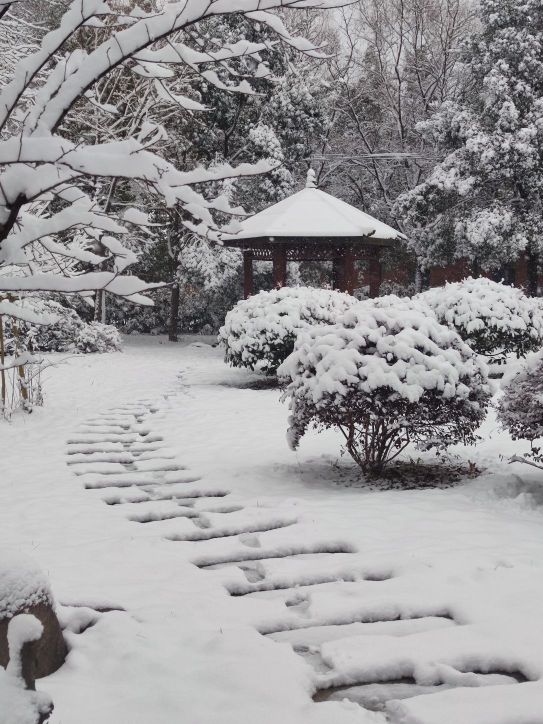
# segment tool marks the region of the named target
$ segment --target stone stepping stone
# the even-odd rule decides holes
[[[124,493],[120,494],[111,494],[107,495],[102,498],[106,504],[113,505],[121,505],[127,503],[142,503],[157,500],[174,500],[183,501],[183,505],[188,505],[190,500],[193,504],[199,499],[203,499],[208,498],[212,499],[217,498],[223,498],[229,495],[229,491],[212,489],[208,490],[192,490],[185,492],[164,492],[151,494],[143,490],[139,490],[140,494],[146,497],[137,499],[133,499],[133,493],[128,490]]]
[[[91,475],[85,476],[84,487],[88,489],[119,488],[136,486],[140,487],[167,486],[192,483],[200,481],[199,477],[186,474],[182,472],[167,480],[155,477],[149,473],[145,473],[136,471],[127,471],[122,475],[114,475],[109,476]]]
[[[68,443],[67,450],[68,455],[88,454],[93,453],[120,452],[124,451],[124,444],[120,442],[109,442],[87,443],[82,443],[78,442],[76,443]]]
[[[456,622],[450,618],[436,617],[411,618],[372,622],[358,622],[343,624],[312,626],[301,629],[289,630],[268,634],[268,637],[278,642],[289,642],[295,649],[302,648],[317,647],[326,642],[366,635],[370,636],[383,635],[400,637],[423,631],[429,631],[442,628],[457,626]]]
[[[134,462],[134,457],[130,452],[126,451],[122,452],[92,451],[91,452],[79,453],[72,453],[68,459],[67,464],[72,465],[96,463],[111,463],[130,464]]]
[[[173,472],[185,469],[187,469],[178,462],[167,458],[158,458],[154,459],[146,460],[137,459],[134,463],[134,470],[146,472],[167,472],[171,471]]]
[[[168,540],[177,541],[190,541],[194,542],[222,538],[227,538],[247,533],[265,532],[295,525],[297,521],[293,521],[280,523],[275,521],[268,524],[262,523],[248,526],[242,529],[239,527],[230,528],[225,526],[224,528],[214,528],[187,535],[179,534],[169,534],[165,536]]]
[[[279,546],[272,548],[239,550],[230,552],[211,552],[206,555],[199,555],[191,560],[197,567],[205,569],[213,569],[214,567],[228,565],[238,566],[246,561],[263,560],[272,560],[282,558],[293,558],[297,556],[306,556],[321,555],[325,553],[353,553],[354,549],[341,542],[321,542],[305,544],[301,543],[283,547]]]

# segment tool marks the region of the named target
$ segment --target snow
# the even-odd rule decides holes
[[[0,620],[13,617],[23,607],[33,606],[42,603],[51,603],[52,599],[48,580],[37,564],[28,556],[5,549],[0,553]]]
[[[251,389],[258,377],[246,370],[226,368],[219,350],[207,345],[171,345],[158,338],[126,338],[124,354],[84,355],[44,372],[46,406],[4,424],[0,487],[0,546],[34,558],[51,580],[70,650],[65,666],[36,685],[51,694],[56,706],[50,723],[103,724],[169,724],[183,716],[192,724],[386,724],[539,724],[543,721],[542,520],[540,472],[505,464],[499,457],[523,449],[498,428],[492,413],[482,428],[484,442],[476,449],[455,448],[462,461],[472,460],[484,473],[451,488],[419,490],[371,489],[345,459],[338,460],[340,438],[332,431],[307,435],[302,449],[293,455],[283,441],[288,411],[275,390]],[[118,474],[76,475],[68,460],[89,444],[93,455],[101,441],[130,451],[176,452],[176,458],[162,457],[146,472],[147,484],[116,482]],[[377,680],[386,683],[403,671],[415,676],[416,696],[386,703],[389,712],[368,710],[347,699],[312,703],[311,694],[336,682]],[[312,647],[312,655],[299,655],[290,644]],[[167,482],[170,474],[191,477],[191,482]],[[160,519],[160,514],[184,513],[188,516]],[[181,471],[166,470],[174,460]],[[367,698],[382,696],[374,687]],[[88,479],[101,484],[85,489]]]
[[[334,324],[356,301],[352,296],[333,290],[327,290],[309,287],[287,287],[261,292],[237,303],[233,309],[228,312],[224,324],[219,331],[219,342],[225,353],[225,361],[235,366],[244,367],[267,374],[274,374],[278,366],[292,350],[297,336],[301,331],[316,325]]]
[[[112,237],[102,237],[96,230],[125,234],[126,230],[113,211],[110,219],[77,183],[87,177],[138,180],[149,192],[161,194],[169,207],[179,202],[187,214],[186,227],[215,242],[219,234],[212,210],[235,216],[244,213],[238,208],[231,208],[225,194],[210,200],[190,187],[196,184],[267,173],[280,167],[280,162],[243,163],[235,169],[224,163],[211,170],[198,167],[182,172],[150,149],[168,138],[161,123],[145,119],[120,139],[112,129],[110,142],[87,144],[71,130],[69,139],[60,136],[61,123],[82,97],[107,112],[116,112],[114,105],[96,103],[90,88],[122,64],[137,58],[132,70],[148,79],[167,79],[177,75],[166,65],[172,61],[183,65],[190,75],[197,74],[208,84],[229,93],[256,94],[249,81],[230,68],[228,60],[251,55],[256,67],[255,74],[261,78],[266,68],[260,53],[273,51],[278,39],[255,44],[243,38],[222,45],[213,38],[209,49],[193,33],[193,27],[209,18],[241,14],[256,24],[266,24],[279,35],[281,41],[309,55],[319,55],[313,43],[290,35],[280,18],[267,11],[284,7],[286,0],[215,0],[206,6],[195,0],[166,3],[153,13],[138,11],[106,26],[100,16],[120,16],[103,0],[85,0],[68,2],[57,28],[39,38],[39,48],[34,52],[33,42],[20,50],[20,59],[0,90],[0,131],[4,131],[0,145],[0,219],[3,241],[0,247],[0,266],[7,270],[0,281],[0,291],[49,291],[65,293],[91,292],[101,288],[137,303],[151,303],[140,292],[156,287],[130,276],[118,277],[137,256]],[[81,47],[64,52],[83,25],[108,30],[89,53]],[[177,104],[190,113],[207,109],[184,95],[169,92],[164,84],[155,83],[156,98]],[[77,229],[83,238],[99,240],[109,253],[103,257],[68,240]],[[288,0],[289,9],[338,7],[338,0]],[[113,272],[84,274],[77,262],[96,265],[113,256]],[[139,211],[129,210],[126,222],[148,225]],[[179,41],[183,38],[200,46],[196,49]],[[220,66],[222,77],[208,65]],[[60,242],[50,236],[61,235]],[[170,35],[177,42],[169,44]]]
[[[431,307],[441,323],[447,324],[456,329],[464,339],[483,355],[500,350],[514,351],[517,346],[538,348],[543,338],[543,316],[537,302],[525,295],[521,289],[499,283],[483,277],[477,278],[469,277],[460,282],[447,284],[443,287],[436,287],[417,295],[418,299]]]
[[[223,234],[222,238],[227,243],[233,240],[266,237],[327,237],[369,237],[376,242],[404,238],[400,232],[341,200],[316,188],[307,187],[298,192],[245,220],[240,223],[241,230],[233,235]]]
[[[479,360],[454,330],[438,323],[433,314],[418,300],[401,299],[391,295],[374,302],[370,300],[356,304],[342,315],[334,326],[308,327],[299,334],[292,353],[277,370],[278,377],[285,385],[285,399],[289,399],[291,414],[288,435],[289,443],[295,450],[309,425],[359,425],[367,430],[369,425],[363,421],[369,413],[383,420],[395,418],[399,428],[405,428],[413,440],[417,439],[417,429],[420,425],[423,441],[434,436],[436,427],[450,422],[451,418],[462,419],[460,435],[481,421],[490,395],[486,365]],[[443,411],[432,414],[431,410],[436,395],[439,399]],[[463,439],[451,429],[447,435],[456,440]]]
[[[41,636],[43,631],[43,626],[33,615],[21,614],[14,617],[8,625],[8,639],[10,659],[6,670],[0,667],[0,724],[36,724],[39,715],[48,713],[51,709],[51,701],[46,693],[25,690],[20,656],[22,648],[25,643],[38,640]]]

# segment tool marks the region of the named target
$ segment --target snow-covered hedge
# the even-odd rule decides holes
[[[219,332],[219,341],[225,351],[225,361],[233,366],[244,367],[271,375],[292,351],[296,338],[300,331],[315,325],[323,325],[334,324],[343,313],[358,302],[354,297],[337,291],[307,287],[284,287],[270,291],[263,291],[240,302],[227,314],[224,325]]]
[[[539,306],[519,289],[484,278],[475,279],[470,277],[460,282],[447,284],[443,287],[435,287],[417,296],[433,309],[439,321],[456,329],[462,338],[479,354],[496,358],[496,361],[503,361],[508,353],[515,353],[517,357],[523,357],[528,352],[539,348],[543,343],[543,315]]]
[[[122,346],[121,337],[115,327],[97,322],[85,322],[73,309],[65,307],[53,300],[37,298],[28,298],[16,303],[24,309],[57,320],[49,325],[37,325],[26,322],[17,322],[18,336],[14,335],[12,326],[9,317],[5,317],[7,344],[8,350],[22,344],[23,348],[41,352],[102,353],[120,350]]]
[[[504,428],[508,430],[514,440],[524,439],[531,442],[531,457],[538,462],[543,462],[543,451],[541,446],[543,442],[543,353],[538,353],[529,356],[522,369],[513,376],[505,385],[504,392],[498,406],[498,419]],[[537,440],[541,440],[540,444],[534,444]]]
[[[442,449],[457,442],[472,443],[476,440],[475,432],[484,417],[491,394],[485,365],[452,329],[437,322],[432,312],[419,300],[401,299],[391,296],[359,303],[346,313],[339,325],[308,328],[299,335],[293,352],[278,369],[278,375],[285,387],[284,399],[290,399],[289,443],[294,449],[309,427],[323,428],[338,427],[345,438],[345,448],[365,471],[378,472],[411,442],[425,448]]]

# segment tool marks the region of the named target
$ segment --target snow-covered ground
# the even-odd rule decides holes
[[[338,458],[340,439],[333,433],[306,435],[297,454],[289,451],[285,439],[287,411],[275,389],[253,389],[254,374],[225,367],[219,351],[201,343],[168,344],[157,338],[128,338],[124,353],[75,357],[45,373],[46,405],[1,426],[0,546],[31,555],[49,575],[67,631],[70,654],[61,670],[39,683],[55,700],[54,724],[331,724],[543,724],[543,476],[499,457],[524,450],[498,431],[492,417],[485,424],[483,444],[457,453],[485,470],[480,476],[451,488],[403,491],[370,489],[362,484],[349,460]]]

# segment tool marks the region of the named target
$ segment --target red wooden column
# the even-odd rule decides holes
[[[369,252],[369,294],[370,298],[374,298],[378,296],[382,278],[382,268],[380,260],[380,251],[379,247],[370,247]]]
[[[246,299],[254,293],[253,270],[253,253],[249,250],[245,250],[243,253],[243,269],[244,291],[244,298]]]
[[[358,276],[355,266],[355,254],[351,251],[346,251],[344,257],[344,289],[342,290],[352,295],[354,294],[354,290],[357,286]]]
[[[332,268],[332,288],[339,291],[345,291],[345,258],[343,254],[333,257]]]
[[[272,255],[273,267],[273,280],[275,288],[280,288],[286,286],[287,280],[287,257],[286,248],[283,246],[278,246],[273,249]]]

